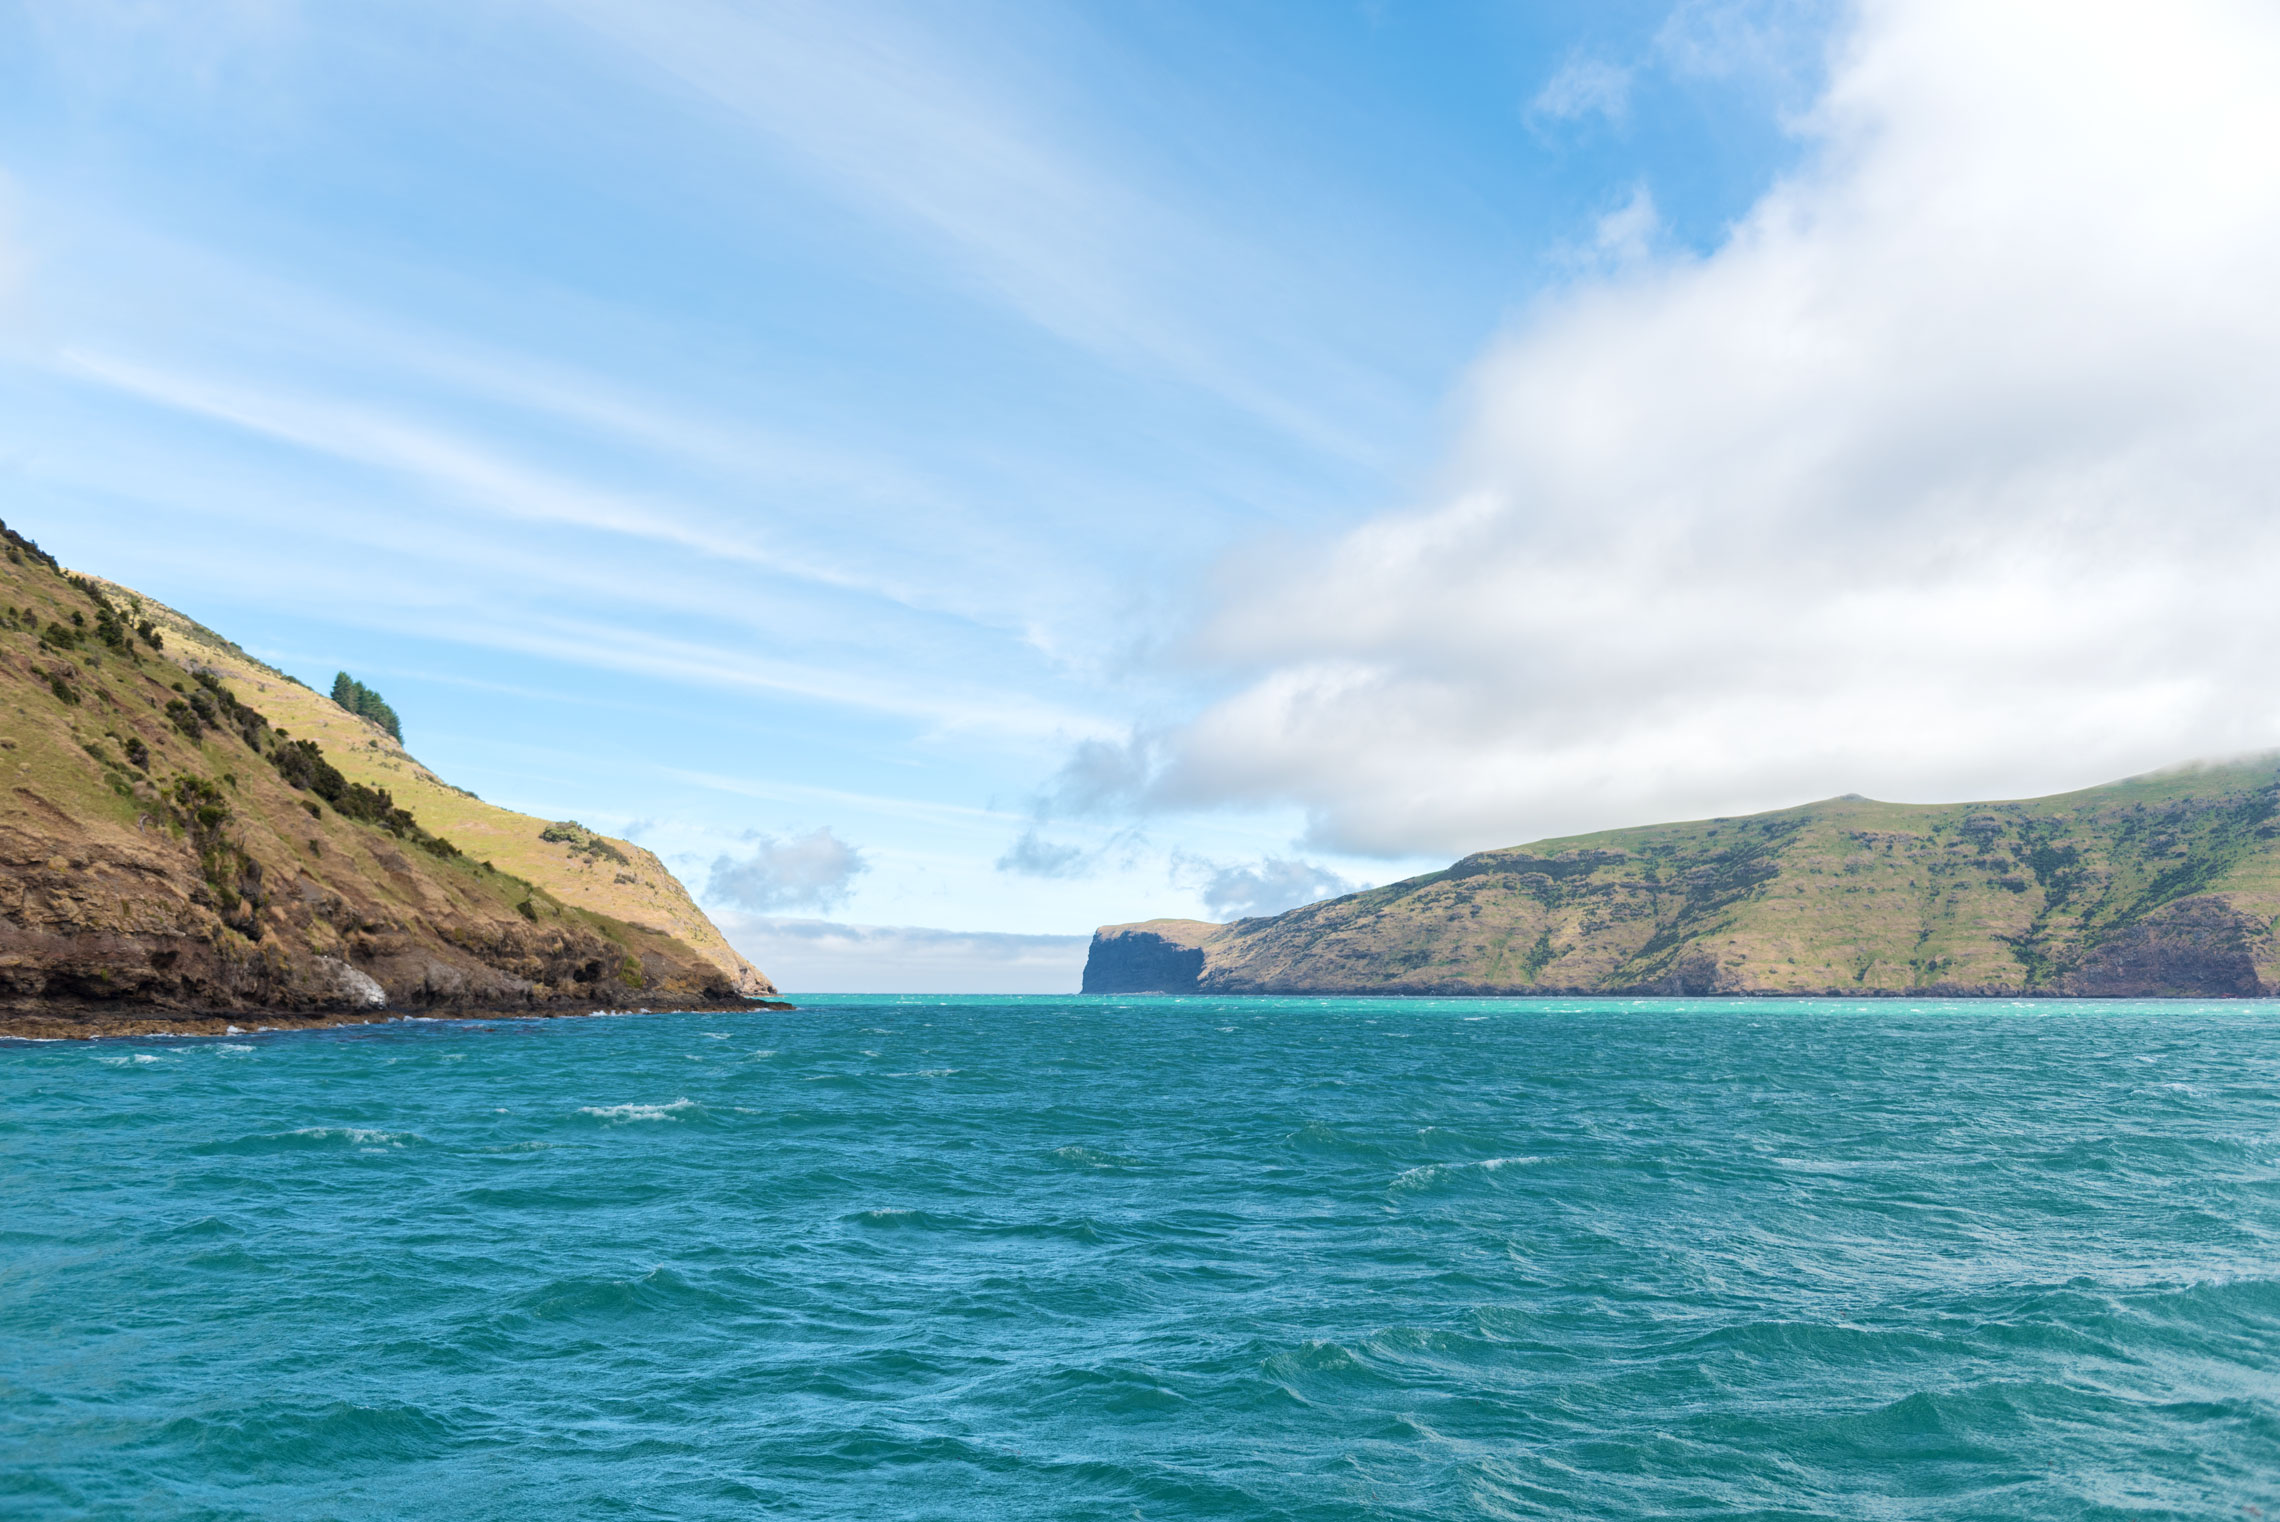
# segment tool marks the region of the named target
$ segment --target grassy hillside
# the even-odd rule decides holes
[[[608,912],[582,863],[596,861],[661,897],[670,877],[650,858],[620,847],[621,864],[588,839],[561,832],[580,860],[544,863],[570,893],[512,869],[512,850],[485,852],[487,832],[523,851],[520,819],[454,794],[403,753],[355,743],[363,720],[328,721],[321,700],[157,605],[64,572],[29,542],[0,527],[0,799],[0,1033],[71,1034],[162,1026],[218,1029],[234,1013],[272,1024],[350,1017],[378,1008],[446,1011],[740,1002],[736,959],[725,966],[664,926]],[[446,796],[465,800],[458,812],[428,806]]]
[[[717,966],[742,992],[774,993],[773,985],[728,943],[682,886],[651,851],[586,830],[574,821],[549,821],[492,805],[436,776],[386,730],[253,658],[209,629],[127,587],[95,579],[110,598],[161,630],[167,657],[189,669],[204,669],[294,737],[315,740],[349,780],[387,789],[426,826],[452,840],[471,856],[538,885],[565,903],[652,928],[682,941]]]
[[[1890,805],[1850,796],[1767,814],[1611,831],[1474,854],[1443,871],[1271,916],[1218,927],[1178,921],[1177,941],[1203,951],[1195,987],[1229,991],[1660,992],[2248,995],[2280,990],[2280,761],[2186,767],[2047,799],[1945,806]],[[1159,950],[1167,925],[1105,927],[1095,945],[1104,989]]]

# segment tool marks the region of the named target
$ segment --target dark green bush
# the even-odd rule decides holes
[[[621,865],[631,865],[629,858],[613,844],[575,821],[562,821],[547,826],[541,833],[542,841],[565,844],[573,855],[584,855],[596,861],[607,859]]]
[[[265,750],[270,727],[265,716],[240,701],[213,671],[200,669],[192,673],[199,690],[188,693],[189,702],[209,726],[235,729],[250,749],[258,753]]]

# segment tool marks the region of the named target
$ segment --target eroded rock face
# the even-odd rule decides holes
[[[317,960],[319,966],[334,978],[337,991],[350,1007],[369,1009],[385,1008],[387,1002],[386,990],[377,980],[336,958],[320,956]]]
[[[0,1032],[57,1034],[119,1029],[139,1012],[146,1022],[273,1014],[339,1018],[387,1010],[447,1013],[743,1003],[740,991],[719,966],[668,936],[529,898],[529,887],[464,859],[404,850],[371,826],[309,811],[253,754],[212,755],[212,740],[198,759],[225,776],[226,815],[205,840],[122,788],[64,803],[26,782],[0,794]],[[62,794],[75,766],[96,771],[86,747],[33,749],[18,731],[6,753],[45,761],[49,789]],[[131,711],[109,715],[107,735],[130,728]]]
[[[427,868],[392,851],[420,894],[414,904],[395,902],[341,865],[277,879],[284,888],[260,903],[243,899],[228,912],[216,904],[187,845],[164,837],[78,840],[23,828],[20,813],[14,827],[0,822],[0,1014],[139,1009],[193,1013],[517,1010],[561,1005],[730,1002],[742,996],[713,963],[665,938],[623,926],[613,941],[576,915],[528,921],[487,892],[487,882],[463,868]],[[456,870],[467,882],[429,880]]]
[[[1094,935],[1083,974],[1082,991],[1086,993],[1195,993],[1206,963],[1202,942],[1221,927],[1192,921],[1160,921],[1137,925],[1104,927]]]
[[[2253,997],[2271,992],[2258,975],[2258,960],[2271,960],[2271,927],[2215,897],[2201,896],[2178,901],[2149,914],[2090,948],[2063,983],[2067,994],[2092,997],[2157,997],[2166,996]]]

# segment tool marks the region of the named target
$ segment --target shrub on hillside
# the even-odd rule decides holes
[[[344,818],[375,825],[444,859],[461,854],[455,845],[420,828],[413,813],[397,805],[388,790],[350,781],[326,759],[316,743],[305,739],[279,741],[269,753],[270,763],[289,786],[315,793]]]
[[[629,858],[613,844],[575,821],[562,821],[547,826],[541,833],[541,841],[565,844],[573,855],[583,854],[596,861],[606,859],[623,866],[631,865]]]

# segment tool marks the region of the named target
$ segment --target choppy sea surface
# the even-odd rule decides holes
[[[0,1046],[0,1513],[11,1518],[2060,1518],[2253,1518],[2280,1510],[2280,1010],[2260,1004],[2011,1004],[819,997],[797,1012],[378,1026],[331,1032]]]

